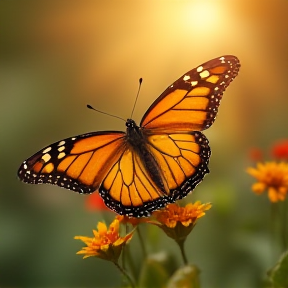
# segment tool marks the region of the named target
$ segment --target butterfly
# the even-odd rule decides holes
[[[214,122],[223,93],[232,80],[237,76],[240,67],[240,63],[236,56],[226,55],[209,61],[187,72],[166,89],[152,104],[143,116],[139,126],[131,119],[126,120],[126,132],[118,131],[99,131],[68,138],[47,146],[23,162],[18,171],[18,176],[23,182],[35,184],[49,183],[74,191],[85,194],[98,191],[107,207],[119,214],[134,217],[148,217],[152,212],[186,196],[202,181],[204,176],[209,172],[208,165],[211,152],[207,138],[201,131],[210,127]]]

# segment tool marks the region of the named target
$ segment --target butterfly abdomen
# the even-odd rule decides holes
[[[154,182],[159,190],[160,194],[164,195],[169,193],[169,189],[165,180],[163,173],[161,173],[161,168],[149,150],[149,146],[147,142],[146,137],[142,132],[142,129],[136,125],[135,121],[131,119],[128,119],[126,124],[127,128],[127,141],[131,147],[131,148],[135,153],[135,155],[138,155],[144,167],[152,181]],[[134,160],[137,161],[137,159]]]

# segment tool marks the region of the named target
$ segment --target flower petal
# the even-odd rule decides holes
[[[98,233],[101,235],[105,234],[107,231],[107,227],[105,223],[103,222],[98,222],[97,229],[98,229]]]

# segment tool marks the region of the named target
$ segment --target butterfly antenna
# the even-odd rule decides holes
[[[88,104],[87,103],[87,108],[88,108],[97,112],[107,115],[112,117],[117,118],[125,122],[126,122],[126,120],[118,116],[107,113],[96,109],[90,105]]]
[[[134,104],[131,115],[130,119],[131,117],[131,120],[135,109],[135,108],[139,94],[141,86],[143,80],[141,77],[139,80],[139,85],[137,94]]]

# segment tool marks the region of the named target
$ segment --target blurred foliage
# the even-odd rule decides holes
[[[286,251],[281,257],[276,265],[268,272],[269,280],[271,281],[272,285],[273,288],[283,288],[288,287],[288,251]]]
[[[167,286],[167,288],[179,288],[183,287],[192,288],[196,288],[200,287],[200,281],[199,276],[200,272],[196,265],[187,265],[186,266],[179,268],[172,276],[172,277]]]
[[[163,265],[163,261],[156,261],[158,260],[154,258],[147,258],[144,263],[142,267],[139,282],[139,287],[166,287],[166,283],[167,283],[170,276]]]

